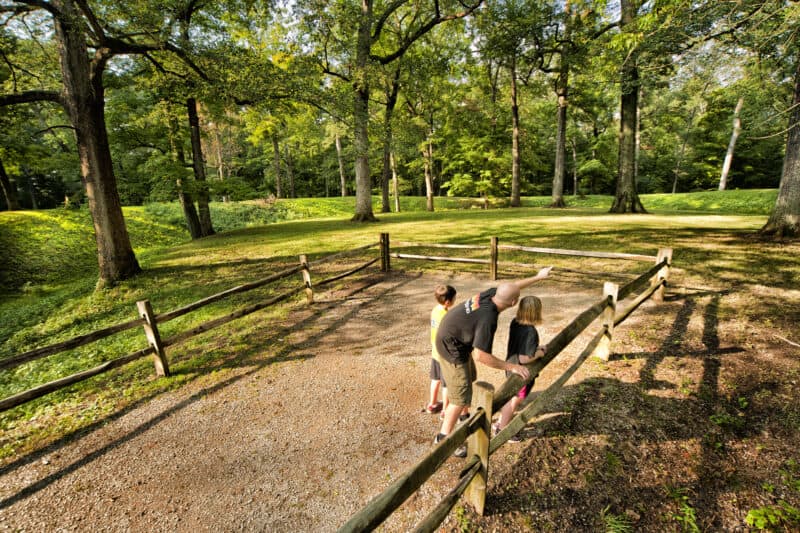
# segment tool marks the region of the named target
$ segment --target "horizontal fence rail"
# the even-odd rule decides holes
[[[0,370],[10,369],[25,363],[68,350],[73,349],[110,336],[114,334],[138,327],[142,325],[142,319],[137,319],[114,325],[86,334],[75,337],[66,341],[28,351],[6,359],[0,360]]]
[[[310,294],[313,289],[310,282],[309,265],[318,265],[358,254],[381,244],[372,243],[329,255],[308,262],[303,255],[299,264],[261,279],[234,287],[209,296],[174,310],[155,315],[148,300],[136,302],[140,315],[137,319],[103,328],[62,342],[28,351],[5,359],[0,360],[0,371],[11,369],[25,363],[86,345],[118,333],[138,327],[144,328],[149,346],[127,355],[104,362],[97,366],[32,388],[0,400],[0,413],[22,404],[132,362],[148,355],[153,355],[157,376],[170,375],[164,349],[182,342],[190,338],[293,297],[304,290]],[[262,302],[246,306],[223,316],[210,320],[162,340],[158,332],[158,325],[185,315],[235,294],[241,294],[293,276],[299,272],[303,272],[303,283],[294,288],[282,292]],[[318,282],[317,286],[328,284],[361,271],[376,263],[382,257],[378,256],[347,271]]]

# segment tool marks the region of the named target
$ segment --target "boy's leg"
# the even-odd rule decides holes
[[[429,400],[428,407],[432,407],[436,405],[437,401],[438,393],[440,386],[440,380],[431,380]]]
[[[451,433],[457,422],[458,418],[462,411],[462,406],[456,405],[454,403],[450,403],[444,413],[444,419],[440,431],[441,434],[448,435]]]

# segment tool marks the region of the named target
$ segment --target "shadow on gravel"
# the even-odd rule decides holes
[[[29,497],[61,478],[89,464],[105,454],[145,432],[196,402],[266,367],[277,363],[310,359],[313,355],[293,355],[297,348],[319,340],[334,331],[354,317],[363,308],[380,300],[396,289],[416,280],[420,275],[397,279],[374,276],[366,279],[340,299],[318,302],[310,315],[296,323],[270,332],[269,338],[284,337],[293,332],[304,330],[333,308],[340,305],[342,300],[346,300],[382,282],[391,284],[381,291],[357,301],[347,312],[321,330],[295,344],[287,344],[264,361],[255,356],[233,357],[212,369],[250,367],[247,371],[198,391],[117,439],[76,461],[27,486],[15,494],[0,501],[0,509],[4,509]],[[166,391],[160,391],[140,399],[121,410],[76,432],[66,435],[47,447],[24,456],[0,468],[0,476],[37,461],[59,449],[122,417]],[[193,369],[191,373],[196,374],[195,379],[203,374]],[[262,343],[267,339],[257,339]]]

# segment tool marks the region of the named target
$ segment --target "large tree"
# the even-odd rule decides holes
[[[164,50],[170,50],[181,55],[182,51],[168,42],[156,38],[162,32],[138,32],[125,25],[126,17],[116,18],[113,8],[105,12],[109,20],[101,20],[101,12],[93,10],[84,0],[19,0],[0,6],[0,11],[10,23],[15,18],[33,17],[36,25],[50,24],[57,47],[61,78],[60,90],[29,89],[0,96],[0,105],[9,105],[23,102],[46,101],[57,102],[64,107],[74,130],[81,164],[81,173],[94,225],[99,269],[99,286],[109,285],[128,278],[141,270],[133,251],[124,221],[105,124],[104,73],[109,63],[115,56],[129,54],[144,54]]]

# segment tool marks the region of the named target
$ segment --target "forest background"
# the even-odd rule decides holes
[[[510,206],[520,206],[522,195],[550,195],[552,207],[563,207],[569,195],[613,194],[612,212],[645,212],[639,193],[696,191],[709,189],[782,187],[765,231],[795,235],[798,228],[798,98],[797,2],[740,0],[707,2],[626,0],[385,2],[145,1],[123,6],[108,1],[1,1],[0,181],[3,185],[2,205],[10,209],[87,205],[94,223],[101,284],[112,284],[139,272],[120,206],[179,199],[192,239],[215,233],[208,202],[308,196],[356,195],[353,220],[374,220],[372,194],[380,195],[379,211],[398,210],[400,195],[425,195],[429,211],[440,195],[507,199]]]

